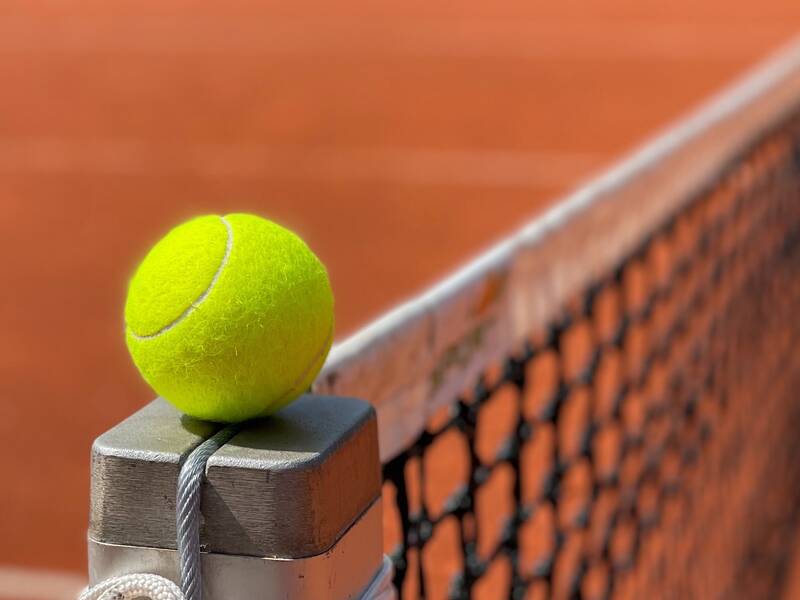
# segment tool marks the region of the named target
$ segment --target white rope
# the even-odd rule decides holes
[[[178,480],[176,499],[176,516],[177,544],[181,590],[187,600],[202,600],[202,587],[200,536],[200,510],[201,486],[204,479],[208,460],[216,452],[240,430],[239,424],[232,424],[220,430],[202,443],[189,454],[181,468]]]
[[[175,583],[163,577],[152,574],[131,574],[111,578],[95,586],[89,587],[82,592],[77,600],[186,600],[180,589]]]
[[[177,543],[181,587],[167,579],[153,574],[135,574],[113,577],[83,591],[78,600],[138,600],[142,598],[149,600],[202,600],[202,586],[199,531],[200,517],[200,491],[208,459],[240,430],[238,425],[229,425],[204,441],[188,455],[180,471],[176,496]]]

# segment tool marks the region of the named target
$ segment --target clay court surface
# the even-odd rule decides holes
[[[53,598],[83,577],[88,506],[88,456],[92,439],[153,397],[130,363],[123,341],[122,314],[126,280],[146,249],[172,225],[194,214],[252,211],[297,229],[328,265],[336,292],[339,338],[461,263],[726,84],[800,30],[800,5],[793,0],[674,2],[607,0],[600,2],[463,2],[459,4],[344,2],[193,3],[87,2],[7,2],[0,7],[0,249],[5,257],[0,305],[0,382],[3,491],[0,504],[0,599]]]

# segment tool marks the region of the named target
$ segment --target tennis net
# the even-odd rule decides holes
[[[800,140],[798,50],[793,48],[650,144],[623,165],[577,193],[425,295],[411,301],[336,348],[316,387],[319,392],[365,397],[377,407],[384,482],[384,547],[395,565],[394,583],[402,598],[509,598],[778,597],[796,539],[799,493],[798,449],[800,358],[798,354],[800,283]]]

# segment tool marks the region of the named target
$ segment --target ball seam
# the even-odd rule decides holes
[[[140,341],[153,339],[167,332],[177,326],[198,308],[210,294],[228,263],[233,245],[233,229],[231,225],[224,216],[219,217],[225,227],[227,236],[225,250],[223,257],[219,266],[212,278],[208,286],[198,298],[189,304],[189,305],[177,318],[154,333],[143,335],[137,334],[128,324],[128,329],[132,337]]]
[[[287,398],[294,393],[298,392],[297,388],[309,374],[324,354],[329,345],[332,341],[334,330],[334,324],[332,321],[329,327],[328,332],[321,346],[315,353],[311,360],[307,363],[300,375],[296,379],[290,383],[290,388],[276,399],[270,403],[271,405],[283,402]]]
[[[322,344],[313,356],[302,372],[291,384],[290,391],[296,390],[297,386],[306,378],[322,357],[331,343],[332,341],[334,330],[333,320],[329,326],[327,334]],[[284,394],[280,399],[281,400],[285,399],[288,394]]]

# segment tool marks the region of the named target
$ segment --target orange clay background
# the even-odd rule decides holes
[[[447,272],[696,104],[792,37],[800,26],[800,4],[794,0],[743,0],[461,1],[290,0],[249,2],[5,0],[0,6],[0,247],[4,258],[0,290],[0,491],[0,565],[84,572],[89,450],[94,437],[154,397],[131,365],[123,341],[122,309],[127,278],[150,245],[178,221],[205,212],[253,211],[298,230],[328,265],[337,297],[338,338]]]

